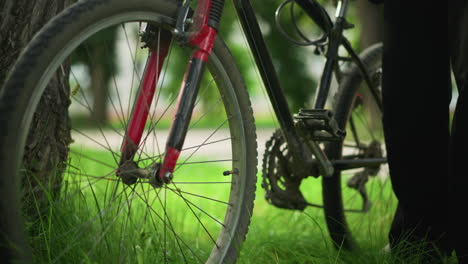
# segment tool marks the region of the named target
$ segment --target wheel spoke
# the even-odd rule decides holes
[[[191,206],[185,197],[181,194],[179,194],[179,197],[181,197],[185,203],[186,205],[195,217],[206,233],[210,238],[211,240],[215,245],[218,249],[220,248],[218,244],[216,242],[212,235],[208,230],[204,224],[202,222],[197,214],[196,214]],[[173,183],[174,187],[177,189],[178,189],[175,183]],[[203,212],[205,211],[200,210]]]
[[[232,204],[212,198],[196,194],[187,192],[185,191],[174,189],[171,188],[166,186],[165,188],[166,188],[174,192],[178,192],[189,195],[194,196],[205,199],[213,201],[224,204],[231,206],[232,206]]]
[[[177,163],[176,165],[180,167],[185,165],[196,164],[211,163],[224,162],[231,161],[235,161],[231,159],[225,159],[223,160],[217,160],[203,161],[189,162],[179,163],[181,164]]]
[[[169,48],[168,54],[165,60],[165,69],[162,74],[162,78],[160,82],[159,80],[160,86],[159,84],[159,89],[157,89],[157,94],[155,102],[155,105],[153,113],[150,113],[149,109],[147,110],[150,114],[150,118],[149,119],[151,123],[145,137],[140,145],[140,148],[142,151],[147,139],[150,134],[153,134],[154,141],[156,142],[157,152],[159,154],[161,154],[161,152],[156,133],[156,126],[159,122],[161,118],[154,122],[153,121],[155,117],[156,111],[156,106],[157,106],[160,99],[162,90],[164,83],[168,67],[170,63],[171,56],[172,52],[172,43]],[[157,50],[158,58],[160,53],[160,48],[161,30],[159,27],[158,34],[158,46]],[[139,157],[140,160],[142,152],[140,152]],[[155,83],[156,87],[158,86],[158,83]],[[160,72],[157,68],[156,72]],[[161,65],[157,64],[158,67]]]
[[[229,119],[230,118],[228,118],[219,125],[202,143],[201,146],[197,147],[182,163],[182,164],[187,163],[190,159],[201,147],[204,144],[218,131],[224,126]],[[176,168],[175,171],[176,171],[182,166],[180,166]]]

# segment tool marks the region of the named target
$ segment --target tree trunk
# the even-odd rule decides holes
[[[372,45],[383,41],[384,24],[383,11],[384,5],[382,4],[377,5],[369,2],[369,0],[358,0],[358,11],[360,19],[360,28],[361,32],[360,37],[360,49],[363,50]],[[377,129],[381,128],[381,116],[378,114],[380,111],[377,106],[369,89],[365,89],[361,91],[364,101],[364,109],[369,125],[370,129]]]
[[[360,39],[360,43],[361,51],[373,44],[383,41],[383,25],[384,21],[383,14],[383,4],[376,5],[369,2],[369,0],[358,0],[358,11],[360,19],[360,26],[361,32]]]
[[[90,47],[92,54],[93,58],[90,59],[89,68],[91,80],[91,89],[93,96],[93,111],[92,115],[93,117],[92,121],[97,123],[98,125],[102,125],[106,123],[107,119],[107,101],[109,90],[108,86],[109,84],[109,74],[106,68],[106,58],[101,55],[106,53],[104,52],[105,46],[101,44],[102,45],[94,45]]]
[[[70,121],[68,115],[68,107],[70,103],[68,77],[70,67],[64,67],[63,71],[58,71],[47,88],[39,104],[30,129],[25,149],[23,166],[26,172],[23,183],[26,193],[31,195],[25,196],[26,209],[31,209],[28,205],[34,206],[34,201],[47,202],[46,194],[40,186],[53,186],[58,190],[62,179],[61,174],[67,159],[68,147],[71,141],[70,130]],[[0,90],[9,71],[22,50],[41,27],[54,16],[70,4],[73,0],[0,0],[1,11],[0,16]]]

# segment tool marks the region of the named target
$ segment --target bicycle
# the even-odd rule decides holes
[[[217,33],[223,10],[224,0],[200,0],[192,10],[190,1],[180,2],[163,0],[90,0],[76,3],[47,24],[24,51],[9,76],[0,96],[0,110],[4,119],[2,125],[0,167],[3,172],[1,188],[5,231],[2,235],[2,250],[14,258],[31,260],[31,253],[44,254],[51,260],[95,255],[110,249],[118,241],[119,251],[128,247],[134,256],[148,256],[163,262],[235,262],[247,232],[252,212],[256,186],[256,141],[254,120],[250,101],[241,75],[227,47]],[[262,187],[266,189],[267,200],[278,207],[301,210],[308,206],[323,207],[331,237],[337,246],[352,249],[355,243],[346,222],[345,212],[367,212],[371,206],[365,187],[369,177],[376,175],[386,161],[381,130],[371,123],[367,129],[355,121],[368,117],[364,108],[370,105],[379,112],[371,117],[380,117],[382,108],[380,94],[382,45],[376,45],[357,55],[342,32],[353,27],[345,18],[349,0],[339,0],[335,22],[317,1],[294,0],[324,33],[317,39],[305,41],[307,45],[315,45],[327,58],[313,109],[305,109],[293,116],[290,112],[249,0],[235,0],[234,4],[281,128],[269,139],[263,161]],[[63,86],[65,104],[70,105],[70,114],[86,112],[91,115],[84,123],[95,123],[95,128],[71,128],[71,137],[61,135],[65,144],[59,164],[53,169],[54,179],[42,183],[37,174],[37,164],[22,164],[23,157],[40,155],[31,151],[30,141],[50,140],[44,131],[53,120],[39,119],[34,115],[40,100],[48,100],[50,96],[45,90]],[[130,70],[122,70],[128,77],[124,90],[129,94],[124,98],[117,76],[108,76],[96,60],[98,56],[112,57],[110,45],[99,41],[99,34],[114,28],[118,30],[131,55]],[[108,105],[114,112],[107,124],[99,119],[85,88],[102,82],[110,86]],[[322,177],[324,206],[308,203],[299,190],[300,181],[311,176]],[[347,184],[362,196],[362,208],[344,208],[340,172],[359,168]],[[165,98],[161,92],[165,82],[183,83],[177,97],[170,93]],[[339,82],[338,92],[331,99],[331,110],[326,110],[333,74]],[[217,122],[210,132],[196,128],[207,116]],[[203,150],[209,147],[218,150],[216,159],[207,160]],[[28,197],[20,199],[17,193],[26,186],[33,187]],[[78,124],[67,117],[58,123],[67,127]],[[210,95],[209,106],[203,108],[199,98]],[[27,137],[32,122],[43,125]],[[189,134],[206,133],[204,138],[196,142]],[[125,250],[114,261],[124,261],[130,258]],[[168,127],[163,118],[173,111],[173,119]],[[129,237],[125,231],[131,227],[140,237]],[[179,63],[187,66],[185,75],[176,69]],[[100,50],[90,50],[94,42],[103,43]],[[167,141],[163,143],[160,136],[169,127]],[[207,164],[214,164],[209,176],[203,169]],[[350,57],[342,57],[338,51],[342,46]],[[148,57],[145,64],[140,63],[139,57]],[[32,220],[28,219],[31,207],[34,212]],[[52,227],[51,221],[63,219]],[[19,205],[27,199],[31,204]],[[23,175],[9,178],[4,175]],[[154,248],[149,254],[144,249]],[[85,59],[80,58],[84,48]],[[71,211],[75,217],[67,218]],[[62,251],[55,252],[57,245]]]

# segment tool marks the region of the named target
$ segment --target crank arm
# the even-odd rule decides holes
[[[305,140],[306,143],[309,148],[318,161],[319,168],[320,174],[324,177],[332,177],[334,172],[334,167],[331,162],[323,151],[318,145],[317,142],[313,141]]]
[[[307,140],[303,134],[300,129],[297,129],[298,136],[303,140],[301,141],[307,144],[300,144],[292,147],[300,148],[302,153],[306,153],[310,161],[309,162],[305,159],[302,160],[306,168],[313,167],[311,168],[318,166],[319,170],[319,174],[325,177],[332,177],[334,172],[334,166],[320,147],[317,142],[311,140]],[[311,160],[312,154],[317,160]],[[293,152],[294,155],[294,149]]]

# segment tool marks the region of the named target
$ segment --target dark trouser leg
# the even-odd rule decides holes
[[[402,0],[392,0],[385,3],[384,79],[383,84],[384,116],[384,125],[392,185],[399,202],[398,210],[391,228],[390,239],[393,245],[401,239],[416,243],[424,241],[434,242],[440,249],[449,251],[447,235],[448,221],[448,191],[449,113],[450,90],[447,86],[448,60],[447,50],[440,46],[440,36],[433,32],[440,21],[437,13],[426,12],[423,19],[414,19],[419,10],[418,4]]]
[[[468,203],[468,183],[467,170],[468,134],[468,128],[467,124],[468,110],[468,88],[466,84],[461,90],[457,104],[453,127],[452,140],[452,156],[451,161],[453,165],[451,181],[451,198],[450,202],[451,208],[451,232],[453,239],[456,252],[458,256],[468,263],[468,219],[467,215]]]
[[[451,217],[451,235],[453,238],[454,246],[461,263],[468,263],[468,218],[466,212],[468,208],[468,178],[467,174],[468,156],[468,74],[468,5],[467,1],[456,0],[458,1],[449,1],[449,35],[450,51],[453,70],[459,91],[459,97],[456,108],[452,130],[451,159],[450,195]]]

